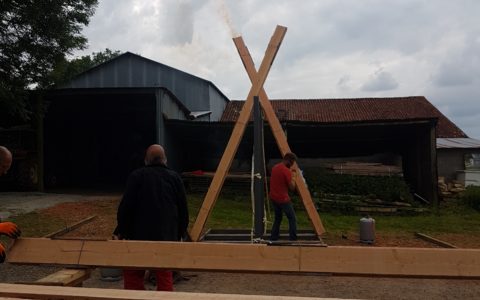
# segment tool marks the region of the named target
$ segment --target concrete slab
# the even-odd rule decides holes
[[[7,193],[0,193],[0,219],[4,220],[10,217],[30,212],[39,209],[50,207],[60,203],[81,201],[90,198],[84,195],[60,194],[32,192],[9,192]]]

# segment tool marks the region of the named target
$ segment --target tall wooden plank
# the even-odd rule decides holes
[[[282,156],[291,151],[285,134],[264,89],[262,88],[259,95],[260,101],[266,117],[281,153]],[[307,187],[301,176],[296,176],[296,187],[304,205],[312,225],[318,237],[325,232],[325,230],[322,223]],[[243,64],[251,81],[254,82],[257,76],[257,72],[255,68],[253,60],[246,46],[245,45],[242,37],[235,37],[233,40],[241,58]],[[300,174],[298,167],[296,164],[297,174]]]
[[[253,96],[258,95],[263,86],[277,52],[286,33],[287,27],[277,26],[268,46],[256,79],[253,83],[243,108],[235,125],[233,131],[211,183],[209,188],[190,233],[190,236],[193,241],[198,241],[201,235],[202,231],[221,190],[227,173],[230,167],[250,117],[253,104]]]

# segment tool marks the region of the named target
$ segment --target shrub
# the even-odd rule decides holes
[[[326,193],[330,194],[363,195],[369,198],[374,197],[379,198],[384,201],[397,201],[412,202],[412,196],[410,190],[403,177],[395,176],[373,176],[353,175],[332,173],[323,168],[314,168],[305,170],[305,177],[309,186],[310,191],[314,194],[319,194]]]
[[[465,191],[462,195],[461,197],[465,204],[479,211],[480,211],[480,186],[468,186]]]

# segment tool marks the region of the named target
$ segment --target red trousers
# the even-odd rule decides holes
[[[123,270],[124,285],[124,289],[131,290],[145,290],[144,281],[145,270]],[[155,271],[156,275],[157,291],[173,291],[173,275],[172,271],[157,270]]]

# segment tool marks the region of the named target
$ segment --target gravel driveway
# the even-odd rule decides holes
[[[273,295],[349,298],[360,299],[480,299],[480,280],[462,280],[398,278],[351,277],[340,277],[317,274],[297,275],[225,273],[215,272],[185,272],[181,272],[188,280],[178,282],[175,286],[176,291],[191,292]],[[23,213],[37,209],[53,206],[59,203],[88,200],[91,196],[31,193],[0,193],[0,214],[4,217],[14,214]],[[6,264],[0,264],[0,282],[6,283],[31,282],[46,276],[60,269],[59,267],[45,266],[22,266]],[[97,268],[92,274],[91,278],[84,282],[84,287],[115,288],[122,288],[122,281],[108,282],[100,280],[100,272]]]

